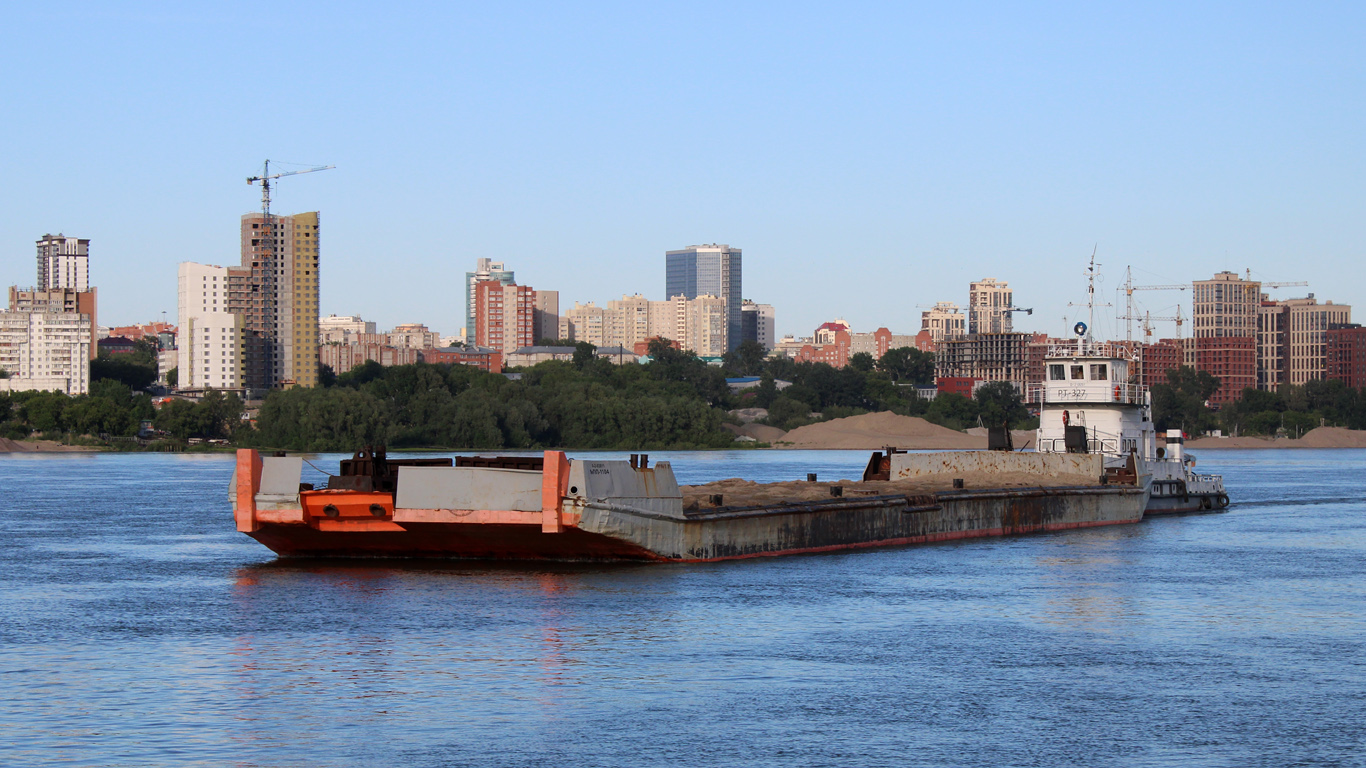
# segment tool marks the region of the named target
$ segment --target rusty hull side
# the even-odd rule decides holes
[[[591,504],[584,509],[579,528],[634,543],[671,561],[704,561],[911,544],[991,536],[1014,535],[1141,521],[1147,496],[1144,488],[1112,487],[1027,488],[993,491],[953,491],[926,497],[890,496],[802,503],[762,508],[713,510],[679,519],[611,505]]]
[[[543,532],[541,526],[495,524],[403,523],[401,531],[326,531],[303,525],[264,525],[247,534],[282,557],[451,558],[506,560],[659,560],[663,558],[633,543],[567,527],[556,533]]]

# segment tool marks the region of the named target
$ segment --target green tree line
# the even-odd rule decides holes
[[[766,357],[761,347],[749,341],[725,356],[722,367],[710,366],[693,354],[655,342],[648,364],[619,366],[595,357],[592,345],[579,343],[572,361],[552,361],[522,370],[514,378],[465,366],[421,364],[386,367],[370,361],[337,376],[325,370],[320,388],[272,391],[261,405],[254,429],[242,422],[243,403],[234,396],[211,391],[199,402],[176,399],[154,409],[150,396],[136,390],[155,377],[154,357],[125,355],[114,361],[102,358],[89,395],[74,397],[51,393],[16,393],[0,398],[0,429],[9,437],[80,435],[133,436],[144,421],[173,439],[226,438],[238,445],[297,450],[351,450],[370,443],[399,447],[500,448],[712,448],[733,446],[733,435],[721,427],[731,409],[749,407],[769,408],[769,423],[787,429],[816,421],[880,410],[920,416],[956,429],[1008,421],[1018,428],[1031,425],[1028,413],[1011,386],[1001,383],[983,386],[973,399],[945,393],[932,402],[918,398],[914,386],[933,382],[933,356],[914,349],[894,349],[878,360],[860,353],[847,368]],[[760,376],[759,386],[732,393],[726,376]],[[777,381],[792,382],[779,392]]]
[[[1009,422],[1014,428],[1030,428],[1037,423],[1014,388],[1007,382],[994,382],[980,387],[972,399],[953,393],[940,393],[933,401],[920,398],[915,388],[934,384],[934,355],[911,347],[892,349],[876,360],[869,353],[856,353],[845,368],[838,369],[823,363],[799,363],[787,358],[764,358],[762,348],[747,342],[725,358],[726,368],[735,374],[762,377],[758,386],[740,393],[735,407],[761,407],[770,411],[765,423],[787,430],[819,421],[878,411],[891,411],[902,415],[917,416],[953,429],[967,429],[980,423],[994,426]],[[779,391],[778,380],[792,384]]]
[[[254,432],[238,437],[257,446],[303,450],[351,450],[364,444],[384,444],[394,447],[510,448],[529,449],[548,447],[601,448],[713,448],[730,446],[734,437],[720,427],[729,395],[724,372],[687,353],[661,347],[655,361],[645,365],[616,365],[593,356],[590,345],[571,361],[550,361],[522,370],[519,380],[461,365],[420,364],[385,367],[370,361],[335,377],[329,386],[271,392],[262,405]]]
[[[91,384],[88,394],[72,396],[54,392],[17,392],[0,394],[0,436],[15,439],[42,438],[60,440],[71,438],[124,438],[138,436],[144,422],[150,422],[157,433],[182,441],[192,438],[229,439],[240,429],[244,403],[234,395],[210,391],[200,402],[171,400],[158,409],[154,407],[152,397],[145,392],[157,379],[157,347],[152,341],[144,339],[139,341],[132,353],[102,354],[90,363]]]
[[[1240,399],[1216,409],[1206,404],[1220,387],[1220,380],[1207,372],[1183,367],[1167,372],[1167,382],[1152,386],[1154,424],[1158,430],[1181,429],[1191,434],[1201,434],[1217,429],[1229,434],[1268,436],[1284,434],[1294,438],[1320,425],[1366,430],[1366,392],[1348,386],[1340,380],[1314,380],[1301,385],[1284,385],[1276,392],[1245,388]]]

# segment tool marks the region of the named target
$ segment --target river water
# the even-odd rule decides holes
[[[1224,474],[1235,504],[1225,513],[1154,519],[1135,525],[982,541],[696,565],[501,565],[476,563],[284,562],[233,529],[226,495],[231,456],[73,454],[0,456],[0,765],[471,766],[839,765],[844,766],[1258,766],[1366,764],[1366,506],[1361,491],[1366,451],[1203,451],[1199,468]],[[651,456],[672,461],[683,483],[739,476],[760,480],[858,476],[867,452],[742,451]],[[331,470],[338,456],[312,459]]]

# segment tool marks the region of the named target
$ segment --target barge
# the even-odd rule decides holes
[[[390,459],[381,448],[358,451],[322,489],[301,482],[303,458],[239,449],[231,491],[236,528],[283,557],[382,557],[654,561],[695,562],[904,545],[960,539],[1023,534],[1138,522],[1147,507],[1151,483],[1135,464],[1107,467],[1102,455],[1008,452],[874,453],[861,481],[760,483],[735,480],[680,488],[668,461],[651,466],[647,455],[634,455],[628,460],[571,459],[558,450],[531,457],[458,457],[451,459]]]

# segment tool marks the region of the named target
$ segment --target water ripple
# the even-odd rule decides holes
[[[231,459],[220,456],[49,456],[0,459],[0,517],[7,535],[0,563],[0,764],[322,766],[963,765],[1361,765],[1366,742],[1366,506],[1359,493],[1366,451],[1223,451],[1202,456],[1201,469],[1224,472],[1236,505],[1225,513],[1162,518],[1127,527],[883,550],[688,566],[365,561],[281,562],[233,529],[224,491]],[[738,475],[762,480],[857,475],[866,457],[862,452],[749,452],[652,455],[673,462],[685,483]]]

